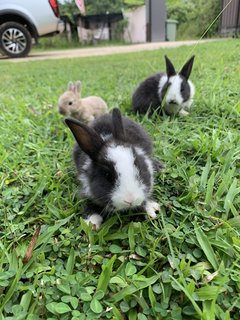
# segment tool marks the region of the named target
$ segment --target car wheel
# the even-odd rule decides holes
[[[22,25],[18,23],[14,22],[6,22],[0,26],[0,49],[4,55],[6,55],[12,58],[16,58],[23,57],[27,55],[31,49],[32,42],[32,38],[28,30]]]

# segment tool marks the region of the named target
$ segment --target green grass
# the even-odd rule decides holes
[[[36,43],[32,48],[32,52],[50,51],[61,50],[77,49],[84,48],[100,47],[113,46],[124,45],[128,45],[129,43],[119,40],[102,40],[99,42],[94,43],[90,41],[87,43],[83,44],[79,42],[79,40],[75,34],[72,36],[72,40],[68,41],[66,37],[62,34],[58,35],[56,35],[53,37],[40,38],[37,45]]]
[[[1,226],[0,231],[0,319],[14,320],[61,319],[129,319],[220,320],[239,319],[240,309],[240,205],[239,162],[240,154],[239,131],[240,94],[239,89],[240,77],[239,54],[240,44],[238,40],[228,40],[206,44],[202,44],[195,48],[196,60],[191,78],[196,86],[195,104],[189,117],[182,119],[136,117],[129,112],[131,95],[137,84],[147,76],[164,68],[163,54],[167,54],[179,69],[191,53],[192,47],[101,57],[14,63],[6,61],[1,61],[0,106],[1,135],[0,156],[1,190],[0,205]],[[160,217],[153,221],[143,221],[131,214],[117,214],[105,222],[99,232],[93,231],[81,219],[85,201],[79,198],[79,189],[71,156],[73,138],[56,109],[58,97],[65,90],[68,80],[82,80],[84,95],[101,95],[111,107],[119,106],[123,112],[141,123],[148,131],[154,140],[155,156],[165,163],[166,169],[156,176],[154,196],[161,205]],[[29,261],[23,259],[35,231],[41,224],[41,232]]]

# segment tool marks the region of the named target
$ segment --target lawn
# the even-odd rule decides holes
[[[0,205],[0,319],[15,320],[59,319],[63,320],[100,319],[124,319],[137,320],[156,319],[188,320],[240,319],[240,192],[239,175],[240,141],[239,137],[240,89],[240,45],[239,40],[223,40],[194,47],[185,47],[111,56],[36,62],[15,63],[1,60],[0,105],[1,134],[0,157],[1,190]],[[145,220],[131,213],[124,214],[117,213],[104,223],[98,233],[86,225],[81,218],[84,208],[84,200],[79,197],[79,187],[71,155],[74,140],[69,130],[65,127],[56,107],[58,97],[65,89],[69,80],[82,80],[83,95],[99,95],[106,100],[111,108],[118,106],[123,112],[143,125],[153,138],[155,156],[165,164],[165,170],[155,177],[154,197],[162,206],[157,220]],[[184,118],[154,117],[150,119],[133,115],[130,111],[131,94],[138,83],[146,77],[164,68],[164,54],[169,55],[178,70],[193,52],[197,56],[191,78],[196,87],[196,97],[190,116]],[[33,252],[29,247],[37,239]]]

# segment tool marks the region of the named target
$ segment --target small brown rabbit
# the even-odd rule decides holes
[[[71,82],[68,83],[68,87],[66,92],[60,96],[58,103],[58,107],[59,113],[65,116],[69,116],[84,122],[88,123],[92,121],[98,117],[108,112],[108,108],[106,102],[101,98],[96,96],[92,96],[81,98],[81,82],[77,81],[75,85]]]

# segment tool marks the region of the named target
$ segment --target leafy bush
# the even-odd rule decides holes
[[[201,0],[193,0],[189,1],[181,0],[168,0],[167,3],[167,14],[168,18],[176,19],[179,23],[178,38],[188,38],[201,37],[220,12],[221,10],[221,0],[211,0],[207,1]],[[215,35],[218,31],[220,19],[219,18],[211,28],[204,36],[210,36]]]

